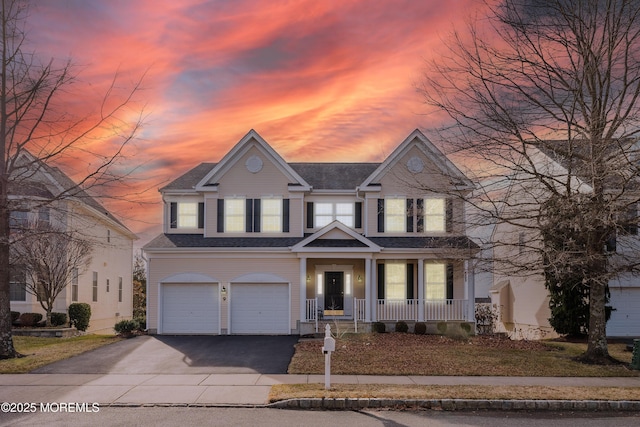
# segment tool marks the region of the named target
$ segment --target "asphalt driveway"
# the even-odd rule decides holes
[[[240,374],[249,373],[272,374],[286,374],[288,366],[294,352],[294,346],[298,341],[298,336],[139,336],[134,338],[122,341],[58,362],[36,369],[30,373],[65,374]]]

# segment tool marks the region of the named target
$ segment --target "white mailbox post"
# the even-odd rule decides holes
[[[330,386],[330,379],[331,357],[331,353],[335,351],[335,339],[331,335],[331,330],[330,325],[326,324],[325,331],[324,346],[321,348],[325,356],[325,389],[329,390]]]

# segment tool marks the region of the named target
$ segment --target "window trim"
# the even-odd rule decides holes
[[[421,215],[423,218],[423,231],[426,233],[445,233],[447,230],[447,204],[448,206],[447,198],[433,197],[424,198],[422,211]],[[442,211],[434,213],[428,212],[430,203],[434,201],[440,201],[442,204]],[[437,228],[430,228],[430,223],[429,218],[435,218],[439,219]]]
[[[284,206],[283,202],[283,198],[277,197],[265,197],[260,199],[260,210],[259,214],[260,218],[260,233],[283,233]],[[276,207],[278,212],[274,214],[267,213],[269,204],[272,204]],[[272,224],[276,228],[267,229],[268,224],[267,219],[272,219]]]
[[[407,206],[406,197],[384,197],[384,233],[407,233],[407,224],[406,217],[407,219],[406,206]],[[398,209],[400,211],[391,213],[389,208]],[[397,203],[399,206],[392,206],[391,203]]]
[[[246,217],[247,213],[246,206],[246,198],[242,197],[234,197],[230,198],[224,198],[223,209],[224,233],[242,233],[246,232]],[[231,215],[229,211],[232,206],[231,201],[239,205],[233,208],[241,207],[240,211]],[[237,224],[231,222],[232,219],[240,220]],[[231,229],[230,225],[235,226]]]

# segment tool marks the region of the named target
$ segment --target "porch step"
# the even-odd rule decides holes
[[[324,332],[327,324],[330,325],[331,331],[334,336],[338,336],[342,335],[346,333],[356,333],[354,321],[330,320],[319,320],[318,323],[318,334],[324,336]],[[368,323],[358,322],[358,332],[365,332],[370,331],[370,324]]]

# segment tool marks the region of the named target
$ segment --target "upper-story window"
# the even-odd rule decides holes
[[[445,199],[424,199],[424,231],[429,232],[444,232],[446,229],[446,203]]]
[[[261,199],[261,232],[281,232],[283,223],[282,217],[283,207],[282,199],[276,198]]]
[[[235,198],[237,199],[225,199],[224,208],[224,230],[227,232],[245,232],[245,199]]]
[[[11,211],[10,216],[10,227],[12,228],[21,229],[28,228],[28,212],[24,211]]]
[[[177,224],[178,228],[195,228],[197,225],[197,211],[198,203],[178,203],[178,209]]]
[[[354,203],[328,203],[315,203],[314,221],[316,227],[323,227],[335,220],[337,220],[349,227],[354,227],[355,221],[355,207]]]
[[[325,226],[336,220],[349,227],[358,228],[362,228],[362,202],[307,202],[307,229],[320,228]]]
[[[267,197],[260,199],[230,198],[218,200],[218,206],[217,231],[220,233],[246,232],[247,233],[276,233],[289,232],[289,199],[285,199],[274,197]]]
[[[430,233],[451,232],[452,205],[448,199],[442,198],[422,198],[418,199],[395,197],[388,197],[384,199],[378,199],[378,232],[391,233],[411,233],[415,231],[419,233]]]
[[[407,231],[407,220],[406,199],[402,198],[387,198],[384,202],[384,216],[385,226],[384,228],[386,232],[403,232]]]
[[[200,202],[172,202],[170,205],[170,228],[204,228],[204,203]]]

